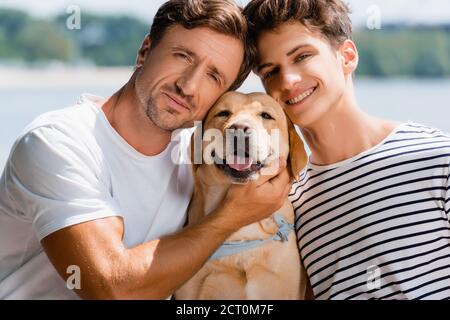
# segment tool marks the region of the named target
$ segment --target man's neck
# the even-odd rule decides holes
[[[382,142],[400,123],[387,120],[376,118],[365,113],[360,109],[352,93],[343,97],[340,102],[329,111],[326,116],[309,126],[301,129],[302,133],[311,151],[311,163],[318,165],[327,165],[337,163],[353,157],[360,153],[368,150]]]
[[[170,142],[171,132],[162,129],[156,126],[148,117],[145,113],[145,109],[140,103],[135,94],[134,85],[134,75],[128,83],[102,104],[102,109],[111,125],[127,143],[139,152],[147,156],[154,156],[159,154],[164,151]]]

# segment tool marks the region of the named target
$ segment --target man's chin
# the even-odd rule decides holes
[[[194,121],[190,120],[191,121],[187,121],[180,125],[178,128],[182,129],[191,128],[195,126],[195,125]]]
[[[154,125],[162,130],[166,131],[171,132],[178,129],[184,128],[188,128],[193,127],[194,123],[191,119],[187,121],[183,119],[179,119],[175,116],[174,115],[170,115],[166,117],[160,117],[156,115],[151,114],[147,114],[147,115],[149,119]]]
[[[155,123],[156,126],[160,129],[168,132],[172,132],[178,129],[181,129],[187,128],[191,127],[184,123],[179,124],[169,123]]]
[[[324,118],[325,114],[325,112],[323,112],[321,108],[313,106],[314,107],[297,113],[287,112],[287,114],[290,120],[296,125],[302,128],[307,128],[312,126],[319,120]]]

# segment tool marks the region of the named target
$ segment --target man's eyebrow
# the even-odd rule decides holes
[[[286,54],[286,56],[290,56],[300,49],[305,48],[303,47],[308,47],[311,45],[307,44],[303,44],[299,45],[295,47]]]
[[[305,48],[303,47],[308,47],[311,45],[307,44],[302,44],[295,47],[286,54],[286,56],[290,56],[296,52],[300,49]],[[257,71],[258,73],[263,69],[267,67],[269,67],[273,65],[272,63],[266,63],[259,66],[258,65]]]

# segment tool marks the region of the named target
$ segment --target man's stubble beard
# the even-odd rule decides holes
[[[172,132],[177,129],[184,128],[191,128],[194,124],[193,120],[183,121],[177,119],[176,115],[164,110],[159,110],[156,108],[152,98],[150,97],[147,102],[145,112],[148,118],[154,125],[163,130],[167,131]],[[165,120],[162,115],[164,112],[167,116]],[[172,118],[173,120],[169,119]]]

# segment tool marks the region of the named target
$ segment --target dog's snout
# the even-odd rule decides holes
[[[240,138],[236,136],[233,136],[233,149],[236,153],[238,150],[242,150],[248,153],[250,148],[250,139],[248,136]]]
[[[231,130],[237,130],[235,131],[241,130],[245,133],[248,133],[250,131],[250,127],[247,125],[243,123],[234,123],[236,124],[232,124],[229,128]]]

